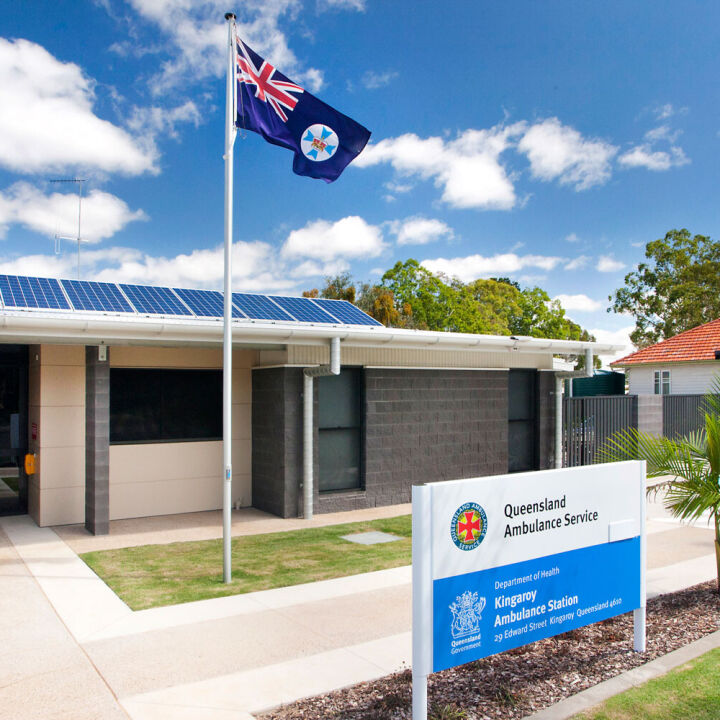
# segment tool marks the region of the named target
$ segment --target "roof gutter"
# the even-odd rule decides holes
[[[394,348],[413,349],[445,349],[487,351],[510,351],[524,353],[578,354],[590,350],[596,353],[615,353],[621,346],[580,341],[482,335],[448,332],[419,331],[380,327],[305,326],[261,323],[244,324],[234,323],[232,329],[233,343],[238,345],[262,343],[277,344],[324,345],[333,338],[340,338],[345,346],[382,347],[391,344]],[[172,345],[196,344],[213,345],[222,343],[222,324],[202,321],[194,322],[139,318],[115,320],[24,314],[10,315],[0,315],[0,340],[41,343],[114,344],[157,343]]]

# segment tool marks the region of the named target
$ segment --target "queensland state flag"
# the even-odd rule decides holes
[[[351,161],[361,152],[369,140],[370,132],[360,124],[329,106],[290,80],[246,45],[237,37],[237,127],[259,133],[269,142],[294,151],[293,171],[297,174],[322,179],[328,182],[334,181]]]

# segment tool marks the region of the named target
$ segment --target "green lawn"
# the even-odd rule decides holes
[[[716,649],[685,665],[663,676],[615,696],[596,708],[576,716],[576,720],[720,720],[720,649]]]
[[[232,545],[233,582],[226,586],[222,581],[222,540],[177,543],[166,545],[152,545],[86,553],[80,556],[132,609],[136,610],[281,587],[407,565],[411,563],[411,515],[392,518],[301,530],[234,538]],[[371,530],[377,530],[401,536],[402,540],[367,546],[342,540],[340,536]]]

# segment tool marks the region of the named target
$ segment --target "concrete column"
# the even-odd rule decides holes
[[[107,347],[87,346],[86,351],[86,461],[85,484],[85,528],[94,535],[108,534],[109,528],[109,384],[110,377],[109,351]],[[101,350],[105,351],[105,359],[99,360]]]
[[[633,421],[635,426],[639,431],[659,436],[663,435],[663,395],[638,395],[636,399],[635,409]]]

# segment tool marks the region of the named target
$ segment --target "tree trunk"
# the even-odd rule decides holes
[[[716,537],[715,544],[716,557],[717,571],[718,593],[720,595],[720,538]]]

